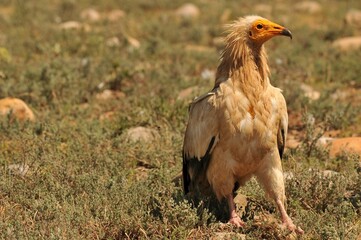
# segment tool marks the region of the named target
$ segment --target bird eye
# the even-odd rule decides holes
[[[262,24],[258,24],[256,27],[258,28],[256,29],[262,29],[263,27],[263,25]]]

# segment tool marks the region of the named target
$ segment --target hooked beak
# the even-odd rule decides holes
[[[288,29],[284,28],[280,33],[281,35],[290,37],[291,40],[292,38],[292,34]]]
[[[284,27],[276,23],[275,23],[268,21],[268,25],[266,22],[265,24],[265,35],[266,35],[268,39],[273,37],[276,36],[286,36],[291,38],[292,40],[292,35],[291,31]]]

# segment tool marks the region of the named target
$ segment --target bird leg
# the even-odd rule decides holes
[[[283,227],[284,227],[291,231],[294,231],[299,234],[303,234],[305,232],[301,228],[296,226],[288,215],[286,211],[284,203],[285,201],[285,191],[283,173],[281,163],[281,161],[277,152],[272,153],[266,157],[265,165],[259,171],[256,175],[258,180],[262,185],[264,189],[268,196],[272,198],[275,202],[277,206],[280,213]]]
[[[279,199],[277,199],[276,202],[278,208],[281,215],[282,223],[283,223],[282,225],[291,231],[294,231],[299,234],[303,234],[304,232],[301,228],[296,226],[293,222],[291,218],[288,215],[285,209],[284,202]]]
[[[241,227],[245,225],[243,221],[241,219],[236,212],[235,202],[234,201],[233,194],[229,194],[227,197],[228,205],[229,206],[230,218],[228,222],[231,224],[235,225],[237,227]]]

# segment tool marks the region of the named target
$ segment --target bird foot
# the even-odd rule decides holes
[[[235,217],[231,217],[229,221],[227,222],[237,227],[244,227],[245,225],[245,223],[241,220],[239,216],[233,216]]]
[[[296,226],[292,221],[293,220],[289,219],[285,221],[284,221],[282,225],[282,228],[285,228],[289,230],[289,231],[296,232],[296,233],[301,235],[305,233],[304,232],[301,228]]]

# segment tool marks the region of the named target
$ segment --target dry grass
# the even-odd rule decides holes
[[[65,0],[12,1],[0,2],[0,97],[14,96],[25,100],[36,113],[37,123],[11,123],[4,117],[0,125],[0,239],[208,239],[220,233],[229,233],[231,239],[246,233],[247,239],[283,239],[290,236],[276,226],[280,223],[266,220],[279,217],[272,203],[263,197],[263,191],[252,181],[240,191],[249,197],[249,208],[244,216],[248,226],[240,230],[219,223],[224,217],[224,206],[207,201],[192,205],[184,198],[177,178],[181,171],[181,148],[189,100],[212,87],[213,79],[207,77],[207,70],[215,70],[218,62],[219,50],[213,40],[223,33],[222,24],[243,15],[253,13],[255,8],[253,1],[193,1],[202,11],[198,19],[184,20],[175,17],[174,10],[184,2],[163,0],[151,1],[79,1]],[[273,8],[268,18],[287,26],[293,32],[294,40],[280,38],[267,43],[273,83],[283,89],[291,112],[315,117],[315,124],[301,123],[296,130],[307,135],[302,145],[295,150],[288,150],[284,162],[285,171],[292,172],[294,177],[287,181],[288,210],[293,219],[305,230],[304,239],[356,239],[361,232],[360,216],[361,212],[361,177],[357,157],[347,155],[331,159],[326,152],[313,144],[319,129],[340,131],[339,136],[360,135],[360,104],[357,97],[361,83],[359,63],[361,50],[344,53],[332,49],[331,42],[340,37],[361,34],[361,29],[344,24],[343,17],[350,8],[361,8],[360,1],[333,1],[319,1],[322,6],[321,12],[315,14],[296,12],[292,1],[275,1],[265,3]],[[127,15],[114,23],[105,19],[92,23],[81,19],[80,12],[91,5],[103,16],[115,9],[123,9]],[[154,141],[133,143],[127,140],[126,130],[136,126],[143,126],[156,130],[158,134]],[[321,92],[321,98],[313,102],[306,98],[299,87],[304,82]],[[351,99],[335,100],[331,95],[337,90],[352,89],[357,89]],[[81,30],[60,30],[59,23],[72,20],[86,25]],[[96,97],[106,89],[122,92],[126,95],[101,101]],[[24,177],[8,170],[11,164],[26,164],[30,168]],[[184,99],[177,99],[181,90],[198,85],[197,91]],[[329,178],[322,176],[322,170],[333,170],[339,174]],[[115,36],[120,41],[114,46],[107,46],[107,40]],[[140,47],[136,48],[129,43],[129,36],[140,41]]]

